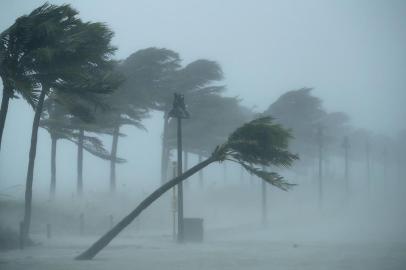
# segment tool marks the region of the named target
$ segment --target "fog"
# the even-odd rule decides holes
[[[57,175],[55,199],[50,199],[51,159],[51,136],[45,128],[39,128],[33,185],[33,207],[30,236],[34,244],[23,249],[15,248],[0,250],[0,269],[133,269],[137,266],[142,269],[368,269],[406,269],[406,184],[405,179],[406,137],[406,1],[380,1],[227,1],[128,1],[90,1],[48,1],[57,5],[67,3],[79,11],[79,17],[84,21],[103,22],[115,33],[111,43],[118,48],[112,59],[125,61],[130,55],[142,49],[153,47],[173,50],[180,55],[182,67],[198,59],[217,61],[225,77],[213,84],[227,88],[220,96],[238,98],[240,105],[250,111],[248,121],[258,114],[270,114],[274,119],[294,132],[289,149],[300,157],[291,167],[269,166],[295,186],[286,192],[267,184],[264,210],[262,179],[243,170],[240,165],[228,161],[214,163],[203,169],[203,182],[197,172],[184,182],[184,217],[203,218],[203,243],[178,243],[173,233],[172,190],[163,195],[138,217],[91,262],[74,261],[74,257],[80,254],[131,211],[147,196],[161,185],[161,164],[164,123],[162,110],[148,109],[149,117],[141,119],[145,130],[128,125],[121,126],[117,155],[127,161],[116,166],[116,189],[113,195],[110,191],[110,162],[83,151],[83,197],[77,195],[77,145],[67,140],[58,140],[56,163]],[[0,160],[0,229],[17,235],[24,215],[24,198],[34,111],[23,98],[11,99],[1,143]],[[323,111],[327,114],[337,112],[347,114],[348,121],[328,131],[329,121],[323,122],[326,130],[322,160],[319,164],[317,133],[303,139],[292,124],[290,116],[273,106],[286,92],[311,87],[310,95],[320,100]],[[20,16],[27,14],[44,3],[36,0],[24,1],[1,0],[0,5],[0,28],[3,32]],[[172,161],[176,160],[176,146],[169,146],[167,181],[173,177]],[[197,152],[190,151],[185,170],[199,163]],[[96,134],[109,152],[113,136]],[[187,137],[187,125],[200,118],[191,111],[190,119],[183,120]],[[344,136],[349,137],[347,168],[343,144]],[[209,137],[209,131],[201,129],[193,139]],[[322,197],[320,197],[320,163],[322,167]],[[47,237],[47,223],[51,226],[52,235]],[[214,151],[215,143],[203,146]],[[186,106],[191,101],[185,93]],[[9,239],[0,235],[0,242]],[[81,226],[81,213],[85,219]]]

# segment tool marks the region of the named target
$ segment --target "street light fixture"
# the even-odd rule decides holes
[[[184,101],[184,95],[175,93],[174,96],[173,106],[171,110],[167,116],[177,119],[177,168],[178,170],[177,174],[178,176],[182,174],[182,119],[190,118],[189,112],[186,109]],[[178,211],[178,234],[177,239],[179,243],[183,242],[184,231],[183,214],[183,186],[181,181],[177,186],[178,190],[178,205],[177,203]]]

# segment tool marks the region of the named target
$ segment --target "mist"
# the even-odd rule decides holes
[[[43,1],[6,1],[0,1],[0,30],[2,37],[0,60],[1,90],[12,91],[0,145],[0,269],[134,269],[319,269],[404,269],[406,265],[406,183],[404,166],[406,159],[406,50],[406,3],[402,1],[183,1],[48,1],[52,5],[69,4],[83,22],[101,22],[113,35],[106,42],[117,49],[87,63],[101,61],[100,75],[84,68],[86,55],[74,58],[76,51],[58,47],[64,61],[50,69],[58,72],[44,96],[44,106],[38,113],[39,103],[34,97],[31,105],[24,85],[16,83],[18,71],[10,69],[8,29],[15,25],[16,19],[43,5]],[[171,187],[144,209],[94,256],[76,261],[102,236],[120,226],[120,222],[153,192],[210,157],[214,161],[183,180],[183,217],[196,224],[179,226],[179,185]],[[45,45],[25,58],[30,60],[23,75],[36,83],[31,91],[39,93],[45,89],[39,55],[42,49],[54,46],[45,43],[48,37],[34,22],[27,33],[38,34]],[[176,116],[174,93],[180,93],[185,105],[186,117]],[[178,117],[182,118],[182,168],[178,168]],[[91,41],[73,45],[95,52],[99,48]],[[36,114],[38,118],[38,141],[32,141]],[[71,65],[78,69],[77,73],[66,75],[64,68]],[[26,197],[32,170],[32,199]],[[24,36],[17,44],[25,42]]]

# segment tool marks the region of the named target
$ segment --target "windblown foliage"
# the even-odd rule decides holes
[[[221,162],[228,160],[239,163],[249,172],[256,175],[265,181],[283,190],[288,190],[292,185],[284,180],[284,178],[275,173],[271,173],[260,169],[256,166],[266,165],[285,166],[290,166],[294,160],[299,159],[297,156],[286,151],[288,145],[288,141],[291,137],[289,131],[284,129],[279,125],[272,123],[272,118],[268,117],[264,117],[252,121],[244,125],[231,134],[225,143],[217,147],[210,157],[159,187],[146,198],[130,213],[126,216],[85,251],[75,258],[79,260],[87,260],[91,259],[106,246],[127,226],[144,210],[167,191],[210,164],[216,162]],[[252,150],[247,148],[249,148],[253,146]]]

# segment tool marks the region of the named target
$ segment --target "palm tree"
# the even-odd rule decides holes
[[[221,80],[223,76],[221,68],[216,62],[202,59],[193,62],[181,68],[179,55],[175,52],[164,48],[153,48],[153,47],[138,51],[127,58],[122,64],[120,70],[127,79],[122,87],[137,90],[133,92],[139,105],[146,108],[163,112],[164,116],[162,143],[161,170],[161,180],[165,181],[168,164],[169,148],[167,145],[167,135],[169,118],[168,113],[171,107],[174,91],[183,94],[187,100],[191,100],[202,95],[222,91],[224,87],[212,85],[213,82]]]
[[[172,92],[178,92],[183,94],[190,104],[198,103],[200,98],[201,99],[208,95],[218,94],[224,91],[224,86],[213,85],[213,82],[222,80],[223,74],[221,67],[217,62],[204,59],[199,59],[189,64],[173,73],[167,89],[164,93],[168,94],[168,90],[172,90]],[[172,101],[172,97],[165,96],[164,103],[160,110],[164,112],[163,140],[162,149],[161,172],[161,180],[162,182],[166,181],[170,148],[168,140],[168,134],[169,120],[168,113]]]
[[[110,242],[126,227],[144,210],[167,191],[210,164],[216,162],[220,162],[229,161],[238,163],[249,172],[257,176],[267,182],[283,190],[287,190],[294,185],[285,181],[283,177],[274,172],[268,172],[261,169],[261,166],[270,166],[268,165],[289,167],[299,157],[293,154],[288,151],[288,142],[291,137],[290,132],[278,124],[273,124],[271,117],[264,117],[252,121],[235,130],[228,138],[226,142],[216,147],[212,154],[205,160],[164,184],[153,192],[145,199],[128,215],[124,218],[115,226],[98,240],[88,249],[75,258],[79,260],[87,260],[91,259]]]
[[[145,97],[146,85],[153,83],[157,83],[157,79],[163,79],[153,73],[160,71],[154,68],[146,70],[136,66],[132,66],[132,64],[138,64],[137,61],[133,62],[129,60],[132,56],[131,55],[128,59],[116,66],[117,72],[123,76],[124,81],[116,91],[109,97],[108,101],[110,108],[107,112],[99,115],[98,125],[108,129],[112,130],[112,139],[111,152],[112,158],[110,162],[110,192],[114,194],[116,187],[116,162],[114,162],[117,155],[118,142],[121,134],[120,132],[120,128],[125,125],[130,125],[143,130],[146,130],[142,123],[142,119],[148,117],[148,109],[151,107]],[[132,75],[135,73],[138,77],[134,78]],[[151,76],[155,79],[146,79]],[[133,70],[138,70],[138,72]]]
[[[81,128],[77,125],[77,117],[81,115],[75,116],[68,112],[64,106],[57,101],[58,97],[56,95],[52,95],[44,101],[44,109],[41,117],[40,126],[48,131],[50,135],[52,143],[51,146],[51,172],[50,195],[51,199],[55,198],[56,180],[56,157],[57,141],[61,139],[65,139],[74,143],[79,146],[80,144],[81,152],[85,150],[96,157],[116,163],[121,163],[126,161],[116,156],[113,157],[104,147],[101,140],[94,136],[81,136],[81,132],[77,131]],[[89,129],[90,124],[85,124],[86,119],[81,121],[83,127]],[[103,133],[112,134],[106,131],[101,132],[99,127],[98,130],[97,128],[98,133]],[[96,128],[93,128],[92,131],[95,132]]]
[[[277,121],[288,128],[292,129],[295,140],[292,145],[292,149],[300,154],[302,162],[312,163],[311,161],[317,158],[319,166],[318,171],[318,180],[319,204],[321,207],[323,194],[323,161],[325,158],[324,154],[328,144],[339,138],[343,131],[347,129],[346,125],[349,117],[340,112],[327,113],[323,107],[321,99],[312,95],[312,88],[301,88],[301,89],[289,91],[280,96],[275,102],[270,105],[263,115],[273,115]]]
[[[326,113],[322,106],[322,102],[319,98],[312,95],[312,88],[301,88],[301,89],[289,91],[281,95],[276,101],[271,104],[267,110],[263,112],[263,115],[272,115],[277,121],[279,123],[288,128],[292,129],[292,133],[295,137],[295,140],[292,146],[299,154],[300,152],[302,158],[308,156],[312,157],[315,154],[313,150],[314,140],[319,122],[325,117]]]
[[[17,98],[20,94],[34,108],[38,98],[37,84],[32,75],[32,67],[29,66],[32,61],[32,51],[38,48],[38,44],[31,41],[31,29],[34,23],[41,23],[48,18],[39,16],[42,13],[40,9],[36,9],[29,15],[18,18],[14,24],[0,34],[0,74],[3,84],[3,88],[2,101],[0,111],[0,150],[1,148],[2,137],[8,110],[9,102],[11,98]],[[50,5],[44,4],[44,8]]]
[[[176,52],[162,48],[156,48],[152,47],[135,52],[122,62],[119,68],[126,78],[122,87],[127,93],[131,93],[128,99],[137,101],[139,106],[145,107],[149,109],[167,112],[170,108],[169,106],[173,93],[171,86],[174,74],[180,67],[180,60],[179,56]],[[162,154],[161,167],[167,166],[165,157],[167,152],[165,141],[168,121],[167,113],[164,113],[163,145]],[[131,98],[135,93],[135,97]]]
[[[44,5],[33,12],[39,13],[41,18],[46,18],[44,23],[38,24],[35,19],[33,25],[30,29],[31,34],[30,38],[31,42],[41,44],[30,54],[34,60],[29,65],[35,73],[35,78],[41,85],[40,94],[35,109],[35,113],[33,122],[26,184],[24,217],[21,235],[23,243],[28,237],[31,219],[31,210],[33,177],[37,143],[37,136],[39,124],[45,98],[53,87],[58,87],[68,81],[73,77],[82,77],[85,81],[90,73],[97,72],[98,68],[104,65],[108,62],[109,58],[116,49],[109,44],[113,34],[105,25],[98,23],[83,23],[77,16],[77,11],[73,9],[68,5],[59,6],[49,5]]]
[[[145,130],[145,127],[141,124],[142,118],[146,117],[146,112],[141,110],[132,110],[131,108],[119,107],[117,103],[112,103],[115,107],[108,111],[103,113],[99,113],[96,117],[96,120],[93,124],[78,126],[80,131],[81,130],[98,134],[107,134],[112,136],[112,141],[111,150],[108,156],[105,157],[97,156],[109,160],[110,164],[110,192],[114,194],[116,187],[116,163],[123,163],[125,160],[117,156],[117,153],[119,137],[126,136],[120,132],[120,128],[125,125],[130,125]],[[78,161],[79,166],[82,167],[83,158],[79,158]],[[79,189],[79,194],[81,194],[83,190]],[[80,144],[78,144],[78,149],[80,152]],[[81,177],[81,174],[77,174]]]
[[[109,160],[112,164],[125,162],[123,159],[117,158],[116,153],[112,155],[105,150],[100,140],[95,137],[86,136],[84,132],[89,132],[97,134],[109,134],[117,137],[120,135],[115,124],[131,123],[131,119],[124,119],[119,112],[119,108],[125,110],[117,102],[116,94],[117,90],[124,81],[123,75],[117,71],[117,63],[113,61],[108,61],[96,69],[92,68],[79,76],[73,76],[70,80],[62,85],[57,85],[58,96],[61,96],[61,101],[65,101],[65,106],[69,109],[72,115],[70,119],[70,128],[76,132],[78,138],[77,143],[78,147],[77,164],[77,191],[80,197],[83,192],[83,150],[86,150],[92,154],[102,159]],[[130,108],[126,107],[127,114],[133,112]]]
[[[56,188],[56,162],[57,142],[59,139],[66,138],[72,139],[74,136],[72,131],[64,126],[69,122],[70,115],[64,110],[64,108],[57,103],[54,98],[50,97],[44,101],[44,106],[40,122],[40,126],[46,129],[50,135],[51,139],[51,170],[50,193],[50,198],[54,200]]]
[[[191,119],[184,121],[182,129],[182,139],[185,152],[193,153],[199,156],[204,156],[208,157],[211,153],[212,148],[226,140],[228,135],[239,126],[253,118],[253,114],[251,110],[241,105],[239,99],[235,97],[224,97],[216,93],[212,93],[199,96],[191,100],[187,100],[188,110],[191,115]],[[167,140],[167,147],[170,149],[176,149],[177,145],[176,140],[176,121],[170,120],[168,125]],[[202,171],[200,171],[198,177],[203,178]],[[201,136],[201,130],[205,130],[205,135]]]
[[[87,135],[87,133],[102,134],[106,134],[116,136],[121,136],[118,132],[115,134],[116,131],[106,127],[102,126],[96,122],[94,123],[86,123],[78,119],[74,119],[78,121],[73,121],[72,127],[76,132],[78,138],[77,143],[78,154],[77,155],[77,194],[81,197],[83,194],[83,154],[84,150],[97,157],[106,160],[111,162],[109,163],[122,163],[126,161],[121,158],[117,157],[116,153],[111,153],[105,149],[101,140],[94,136]]]

